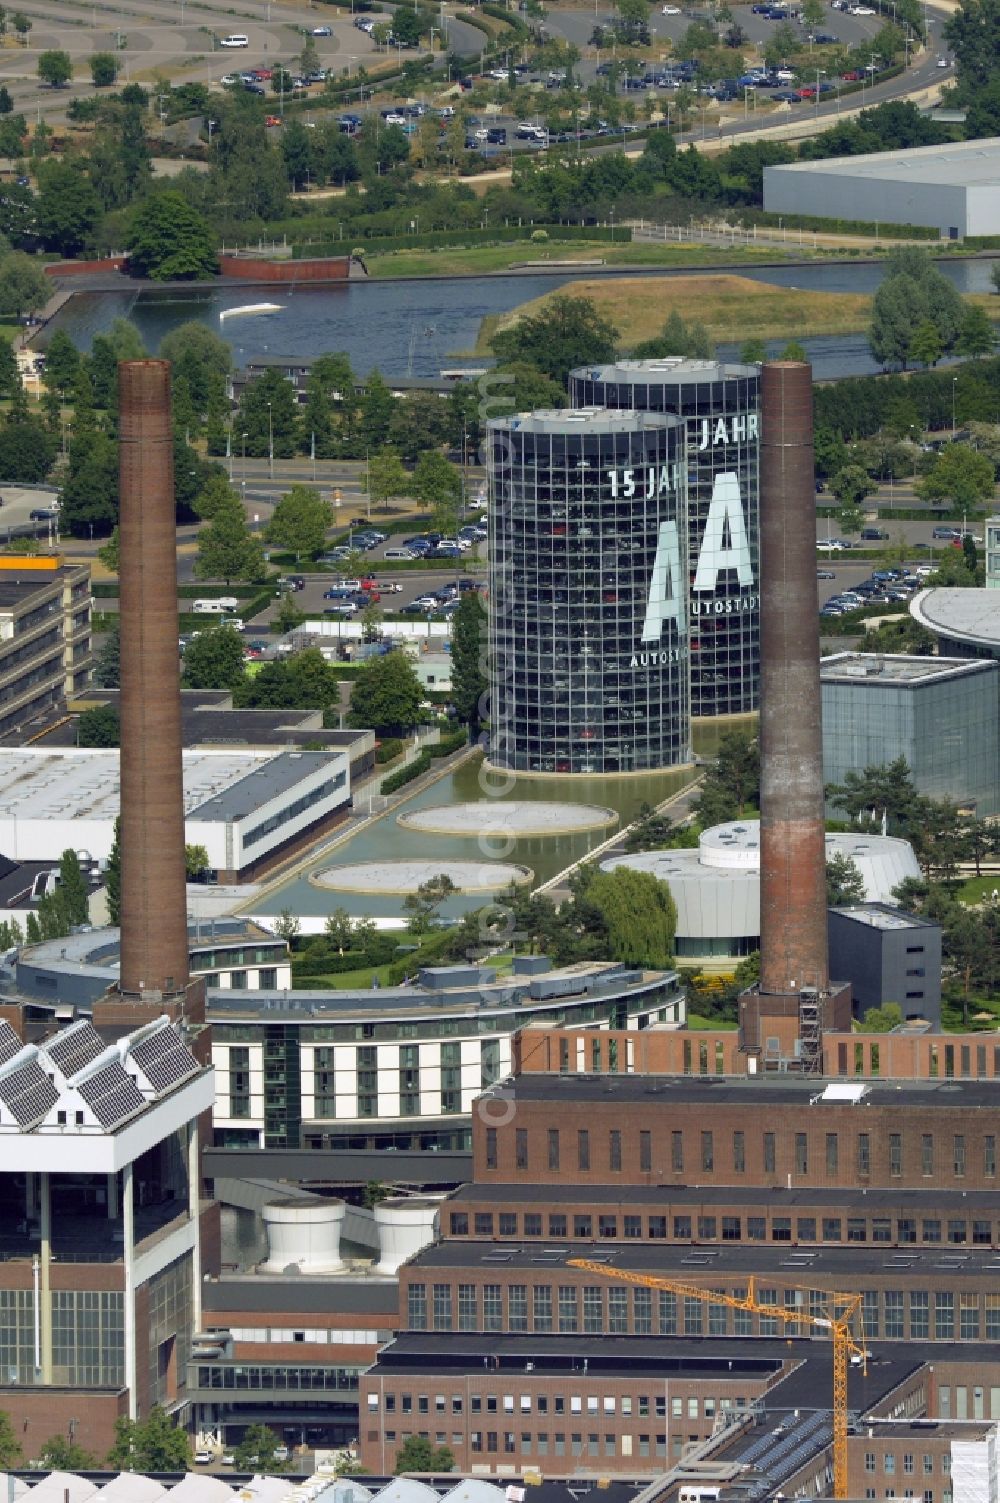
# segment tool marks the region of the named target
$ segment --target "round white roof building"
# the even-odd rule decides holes
[[[668,884],[677,908],[676,952],[678,961],[736,958],[758,948],[760,931],[760,821],[744,819],[712,827],[701,834],[698,849],[667,849],[613,857],[600,864],[606,872],[621,866],[651,873]],[[906,877],[919,878],[920,870],[910,843],[898,838],[866,833],[840,832],[826,834],[827,858],[837,854],[848,856],[858,867],[865,887],[865,901],[894,904],[893,891]]]

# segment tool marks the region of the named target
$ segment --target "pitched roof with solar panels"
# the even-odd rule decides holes
[[[6,1021],[0,1021],[0,1132],[11,1131],[110,1136],[205,1071],[166,1016],[160,1018],[108,1045],[88,1019],[76,1022],[38,1045],[24,1044]]]

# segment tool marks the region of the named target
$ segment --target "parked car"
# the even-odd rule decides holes
[[[887,539],[889,535],[884,529],[876,526],[870,526],[862,529],[860,535],[861,541],[881,541]],[[874,577],[878,578],[877,573]]]
[[[312,36],[317,37],[328,37],[332,36],[332,30],[330,26],[326,25],[322,25],[312,28]]]
[[[818,580],[831,580],[836,578],[836,572],[828,569],[820,569],[816,571],[816,576]]]
[[[934,527],[932,531],[932,538],[936,540],[944,540],[949,541],[960,538],[960,534],[958,530],[952,527],[940,525]],[[37,513],[31,512],[32,520]]]

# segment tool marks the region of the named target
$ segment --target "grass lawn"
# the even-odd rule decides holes
[[[548,241],[542,246],[525,240],[497,245],[383,252],[366,255],[366,265],[370,276],[375,279],[434,274],[443,276],[480,274],[506,270],[514,263],[538,263],[540,270],[549,262],[590,260],[612,264],[671,267],[706,266],[739,262],[773,261],[775,251],[742,247],[728,248],[699,245],[657,245],[625,242],[619,245],[603,241]]]
[[[871,297],[861,294],[814,292],[759,283],[740,275],[723,273],[674,279],[640,280],[606,278],[576,281],[500,317],[498,327],[507,328],[520,317],[537,313],[555,295],[587,297],[619,329],[623,345],[629,347],[659,331],[672,311],[704,323],[711,341],[740,344],[751,338],[769,340],[864,331],[870,319]],[[494,328],[483,323],[478,352],[485,353]],[[969,298],[990,311],[996,305],[986,293]]]
[[[687,1026],[689,1030],[722,1031],[732,1031],[737,1029],[738,1025],[735,1021],[729,1021],[716,1018],[707,1018],[695,1013],[689,1013],[687,1017]]]
[[[975,905],[990,897],[995,890],[1000,891],[1000,874],[994,874],[970,878],[957,888],[955,894],[961,902],[971,905]]]

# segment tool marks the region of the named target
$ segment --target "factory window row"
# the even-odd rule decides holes
[[[664,1241],[681,1243],[746,1242],[800,1244],[961,1245],[989,1247],[1000,1244],[1000,1230],[989,1216],[894,1216],[870,1211],[863,1214],[784,1215],[770,1209],[763,1214],[723,1214],[672,1212],[651,1214],[622,1212],[452,1211],[449,1215],[450,1237],[551,1239]]]
[[[34,660],[49,650],[59,648],[62,642],[62,635],[58,626],[54,626],[51,630],[23,645],[12,647],[9,651],[0,653],[0,673],[5,675],[25,661]]]
[[[232,1327],[230,1333],[234,1341],[261,1344],[283,1343],[296,1344],[373,1345],[377,1343],[380,1334],[376,1329],[358,1328],[263,1328]]]
[[[337,774],[280,809],[259,824],[242,833],[241,841],[244,851],[256,844],[282,826],[292,821],[345,786],[347,777],[346,771],[342,770]]]
[[[910,1174],[929,1179],[964,1179],[969,1172],[988,1178],[996,1177],[997,1145],[996,1133],[891,1133],[873,1136],[869,1131],[779,1134],[770,1130],[749,1136],[743,1128],[724,1133],[713,1129],[674,1129],[654,1134],[648,1129],[630,1130],[627,1135],[626,1156],[628,1169],[642,1173],[746,1174],[755,1167],[750,1155],[759,1147],[756,1164],[766,1174],[837,1177],[845,1171],[863,1179],[876,1172],[891,1179],[903,1177],[908,1152]],[[577,1130],[564,1166],[585,1173],[593,1169],[619,1174],[623,1168],[623,1132],[618,1128],[592,1132],[588,1129]],[[570,1137],[563,1129],[514,1127],[514,1167],[520,1171],[560,1168],[560,1134]],[[497,1129],[486,1129],[486,1168],[499,1167]]]
[[[911,1452],[903,1452],[899,1459],[893,1451],[884,1451],[880,1458],[877,1452],[866,1452],[864,1466],[866,1474],[874,1475],[880,1459],[882,1464],[882,1470],[887,1477],[897,1475],[897,1459],[901,1461],[900,1473],[905,1476],[912,1476],[916,1474],[916,1455]],[[935,1457],[929,1453],[922,1453],[922,1476],[935,1476]],[[951,1465],[950,1453],[946,1451],[939,1456],[941,1475],[950,1475]]]
[[[558,1457],[664,1457],[668,1454],[667,1435],[646,1433],[618,1435],[614,1433],[547,1431],[488,1431],[469,1430],[467,1448],[471,1454],[535,1456],[543,1459],[551,1455]],[[373,1444],[383,1438],[388,1445],[404,1444],[414,1432],[387,1429],[383,1432],[369,1432],[369,1443]],[[448,1432],[417,1431],[418,1435],[440,1446],[447,1444]],[[676,1458],[681,1457],[686,1437],[678,1434],[670,1437],[670,1454]],[[451,1432],[450,1445],[457,1454],[466,1443],[465,1432]],[[689,1443],[704,1438],[696,1433],[687,1437]]]
[[[927,1041],[927,1076],[932,1079],[983,1079],[1000,1077],[1000,1044],[958,1044]],[[843,1078],[852,1075],[879,1079],[881,1074],[880,1044],[876,1041],[864,1040],[851,1043],[837,1041],[837,1074]],[[907,954],[924,954],[924,945],[907,947]]]
[[[382,1396],[381,1409],[386,1414],[429,1414],[458,1416],[463,1414],[578,1415],[631,1418],[663,1418],[714,1419],[719,1411],[745,1408],[745,1396],[719,1400],[716,1396],[674,1395],[668,1399],[665,1394],[641,1395],[568,1395],[556,1393],[480,1394],[418,1394],[388,1391]],[[369,1391],[366,1401],[369,1417],[379,1412],[380,1401],[378,1392]]]
[[[420,1282],[407,1285],[407,1322],[409,1330],[528,1334],[579,1334],[637,1336],[776,1336],[788,1334],[788,1323],[780,1314],[768,1315],[706,1303],[695,1296],[678,1296],[671,1291],[575,1284],[521,1283],[483,1285]],[[871,1289],[862,1290],[865,1337],[891,1340],[1000,1341],[1000,1292],[911,1289],[907,1290]],[[792,1312],[807,1309],[818,1318],[828,1314],[823,1291],[757,1286],[754,1292],[759,1303]],[[746,1285],[731,1286],[720,1279],[718,1290],[741,1300],[747,1296]]]
[[[242,1391],[313,1391],[318,1390],[357,1391],[360,1368],[355,1367],[310,1367],[244,1364],[240,1365],[200,1365],[197,1369],[197,1385],[199,1389],[224,1389]]]

